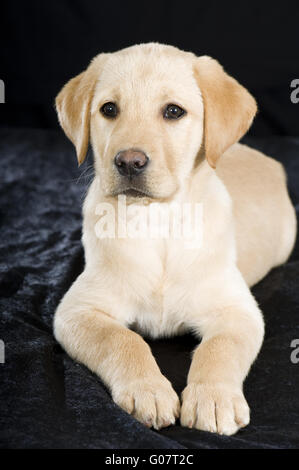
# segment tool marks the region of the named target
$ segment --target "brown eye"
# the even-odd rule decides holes
[[[102,114],[106,117],[110,118],[114,118],[117,116],[118,112],[118,110],[116,104],[111,102],[108,102],[103,105],[100,110]]]
[[[184,109],[183,109],[177,105],[173,104],[168,104],[170,105],[167,105],[164,111],[163,116],[166,119],[178,119],[184,115],[186,113]]]

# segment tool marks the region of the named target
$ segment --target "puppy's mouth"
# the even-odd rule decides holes
[[[146,189],[145,188],[133,187],[129,187],[125,188],[121,188],[115,191],[110,195],[113,197],[117,197],[121,195],[123,195],[129,198],[139,199],[143,198],[147,198],[154,199],[154,197],[152,193]]]
[[[128,197],[136,198],[151,197],[153,196],[148,192],[137,189],[131,188],[119,193]]]

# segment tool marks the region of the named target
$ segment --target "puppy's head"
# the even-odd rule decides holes
[[[199,57],[172,47],[158,44],[144,44],[131,47],[112,54],[101,54],[93,60],[87,70],[68,82],[57,97],[56,104],[59,120],[66,134],[75,145],[79,164],[84,161],[90,139],[94,152],[96,173],[100,177],[102,190],[107,197],[125,194],[163,199],[171,198],[187,181],[197,164],[200,151],[214,169],[218,159],[225,150],[241,138],[248,129],[256,112],[255,99],[213,59],[205,56]]]

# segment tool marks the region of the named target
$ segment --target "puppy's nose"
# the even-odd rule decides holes
[[[130,150],[121,151],[115,156],[114,162],[119,172],[122,176],[126,176],[131,178],[138,175],[144,171],[148,163],[149,159],[145,153],[139,150],[129,149]]]

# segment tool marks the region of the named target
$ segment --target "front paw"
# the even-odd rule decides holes
[[[181,425],[187,427],[227,435],[235,434],[240,428],[245,426],[249,423],[250,417],[249,418],[250,411],[248,405],[240,388],[224,384],[202,384],[190,383],[184,390],[182,396]]]
[[[133,415],[137,420],[149,427],[153,427],[157,429],[163,428],[175,423],[175,419],[179,417],[180,405],[179,399],[168,380],[162,374],[161,376],[135,380],[129,384],[119,386],[112,393],[113,400],[128,413]]]

